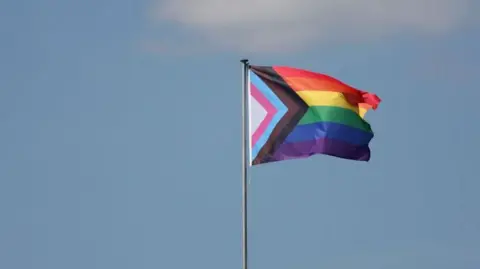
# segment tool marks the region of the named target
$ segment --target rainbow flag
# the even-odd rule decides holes
[[[317,154],[323,154],[351,160],[364,161],[369,161],[370,157],[369,143],[374,135],[370,125],[364,118],[366,112],[370,109],[376,109],[381,100],[376,95],[356,89],[330,76],[296,68],[276,66],[249,66],[248,79],[249,98],[248,103],[249,117],[250,165],[254,165],[291,159],[308,157]]]

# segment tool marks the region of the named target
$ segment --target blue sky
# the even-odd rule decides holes
[[[269,1],[119,1],[107,0],[61,1],[5,0],[0,2],[0,124],[0,268],[18,269],[151,268],[241,268],[241,67],[238,59],[246,56],[255,64],[293,66],[330,74],[352,85],[379,95],[383,101],[378,110],[367,114],[375,132],[370,163],[361,163],[321,156],[251,168],[250,201],[250,268],[425,269],[478,269],[480,265],[480,234],[478,158],[480,125],[476,119],[479,96],[477,77],[480,66],[480,29],[473,12],[479,4],[469,0],[363,1],[361,5],[350,2],[278,0],[276,6]]]

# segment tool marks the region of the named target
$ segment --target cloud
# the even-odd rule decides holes
[[[459,27],[468,20],[469,5],[475,0],[162,0],[158,0],[153,10],[153,16],[157,21],[173,24],[180,29],[197,35],[214,47],[245,51],[296,50],[317,42],[336,42],[356,40],[366,40],[379,37],[405,33],[412,34],[433,35],[449,33]]]

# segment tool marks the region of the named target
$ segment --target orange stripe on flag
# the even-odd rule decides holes
[[[301,77],[284,77],[285,80],[293,90],[298,91],[332,91],[346,93],[355,94],[359,94],[359,91],[354,88],[349,86],[345,84],[334,81],[324,79]]]

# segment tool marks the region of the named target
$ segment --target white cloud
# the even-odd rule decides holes
[[[316,41],[331,42],[336,42],[340,40],[353,40],[373,38],[380,36],[404,33],[417,34],[445,34],[466,23],[470,2],[475,0],[163,0],[158,2],[154,9],[154,17],[158,20],[175,24],[183,29],[200,35],[214,45],[231,49],[256,51],[261,50],[288,50],[301,48]]]

